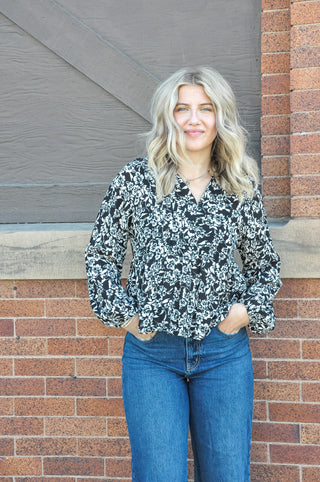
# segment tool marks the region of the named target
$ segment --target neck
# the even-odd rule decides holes
[[[179,171],[184,175],[189,178],[194,177],[201,175],[206,172],[211,168],[211,159],[207,157],[203,157],[194,155],[189,156],[189,160],[183,163],[179,163]]]

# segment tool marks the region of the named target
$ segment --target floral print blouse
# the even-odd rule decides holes
[[[226,317],[232,304],[240,302],[245,304],[250,318],[249,326],[252,332],[262,334],[274,328],[275,320],[272,301],[281,285],[279,276],[280,262],[271,240],[261,195],[257,189],[253,199],[245,198],[241,203],[236,195],[230,195],[218,185],[213,177],[198,204],[183,180],[177,175],[175,189],[159,203],[156,198],[156,184],[146,158],[138,158],[124,167],[112,182],[101,205],[86,253],[86,260],[90,302],[97,317],[106,325],[118,327],[139,312],[139,332],[144,333],[159,331],[200,340],[209,334],[210,330]],[[121,270],[129,239],[132,246],[133,257],[125,291],[121,284]],[[242,262],[241,269],[234,258],[235,249],[239,252]]]

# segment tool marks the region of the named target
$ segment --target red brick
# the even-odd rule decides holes
[[[123,348],[124,340],[122,337],[110,337],[108,341],[109,351],[109,356],[112,357],[121,357],[123,352]]]
[[[92,479],[93,478],[87,478],[77,477],[77,482],[93,482]],[[114,480],[106,479],[105,477],[101,478],[95,477],[94,480],[100,480],[104,482],[115,482]],[[117,479],[116,482],[128,482],[128,480]]]
[[[293,69],[291,73],[290,80],[290,85],[292,90],[315,89],[320,89],[320,68],[310,68],[308,69]],[[313,130],[318,130],[317,128]]]
[[[101,321],[96,318],[81,318],[77,320],[77,336],[92,336],[96,337],[101,336],[101,337],[116,336],[123,336],[124,330],[117,328],[113,328],[105,326]]]
[[[9,359],[0,359],[0,376],[9,376],[13,375],[13,360]]]
[[[300,482],[300,472],[298,467],[291,466],[277,465],[271,465],[253,464],[251,468],[251,482],[271,481],[282,482]]]
[[[270,444],[270,455],[271,463],[292,464],[315,465],[319,464],[320,456],[320,446],[313,446],[291,445],[276,445]]]
[[[272,177],[270,178],[267,177],[263,178],[263,191],[265,195],[274,196],[279,196],[290,195],[290,178],[288,177]]]
[[[47,391],[47,395],[52,396],[106,396],[106,380],[104,379],[73,378],[51,378],[53,379],[48,378],[46,383]]]
[[[103,417],[101,416],[110,417],[120,417],[124,416],[123,402],[121,398],[118,399],[114,398],[109,399],[103,398],[99,398],[91,399],[88,398],[84,399],[77,399],[77,415],[84,416],[96,416]]]
[[[320,45],[320,25],[313,25],[301,25],[293,26],[290,31],[291,37],[291,44],[292,48],[296,48],[305,45]]]
[[[261,339],[257,338],[250,340],[250,345],[253,357],[256,358],[287,358],[300,358],[300,345],[299,341],[293,340],[283,340]]]
[[[67,416],[74,415],[75,409],[74,399],[68,398],[23,398],[15,400],[15,415],[22,415],[31,416],[35,415],[42,416],[52,416],[63,415]]]
[[[15,478],[15,482],[74,482],[77,480],[73,477],[51,477],[45,476],[47,477],[39,477],[35,478],[31,477]],[[81,479],[77,479],[78,482]],[[89,482],[92,482],[92,478],[91,481]]]
[[[0,379],[0,393],[9,396],[21,396],[44,395],[44,380],[37,378],[31,378],[27,379],[23,378],[19,378],[4,378]]]
[[[284,155],[289,153],[290,140],[290,136],[269,136],[262,138],[261,143],[262,154],[267,156],[274,155]]]
[[[300,154],[303,153],[318,153],[320,150],[320,133],[309,133],[307,134],[295,134],[291,136],[291,152]],[[319,188],[317,192],[319,194]]]
[[[307,382],[302,384],[302,400],[308,402],[319,402],[320,396],[320,384],[312,382],[308,383]]]
[[[256,401],[254,401],[253,412],[253,420],[264,421],[266,420],[267,416],[267,405],[265,401],[260,401],[262,402]]]
[[[313,338],[320,337],[320,320],[278,320],[276,324],[275,330],[269,333],[268,337],[283,338],[294,338],[298,339],[309,338]]]
[[[261,166],[262,176],[289,176],[289,157],[263,157]]]
[[[0,460],[0,475],[41,475],[42,470],[41,463],[41,458],[24,457],[6,457]]]
[[[279,382],[271,381],[256,381],[254,385],[254,392],[255,400],[271,400],[294,401],[300,401],[300,384],[296,383]]]
[[[309,67],[318,67],[320,59],[320,46],[304,46],[302,47],[291,50],[290,63],[292,69],[304,68]]]
[[[301,427],[301,443],[304,444],[311,444],[320,445],[320,425],[310,424],[302,424]]]
[[[7,299],[14,298],[15,296],[14,284],[13,281],[9,280],[0,280],[0,298],[3,299]]]
[[[311,90],[309,91],[293,91],[290,96],[291,112],[305,111],[314,111],[320,109],[320,90]]]
[[[43,435],[43,419],[34,417],[0,417],[0,434],[9,436],[12,435],[29,435],[27,436],[36,435]]]
[[[303,482],[314,482],[320,480],[320,467],[302,467],[302,478]]]
[[[108,463],[106,467],[106,477],[114,478],[125,477],[130,477],[131,475],[131,462],[129,458],[123,458],[115,459],[117,458],[113,459],[108,459]]]
[[[88,291],[88,285],[87,280],[77,280],[75,281],[76,297],[79,298],[84,298],[88,299],[89,296]]]
[[[7,398],[2,397],[0,400],[1,400],[0,407],[0,415],[13,415],[13,400],[14,399],[5,397]]]
[[[291,184],[291,191],[292,195],[297,196],[311,196],[314,194],[320,193],[320,176],[305,176],[301,177],[292,177]]]
[[[104,463],[103,459],[99,458],[65,457],[52,457],[44,459],[44,474],[49,475],[71,475],[102,476],[104,475]]]
[[[289,197],[285,198],[285,197],[280,198],[272,197],[265,197],[264,199],[264,203],[267,214],[270,217],[285,217],[290,216],[291,212],[290,205],[291,202]]]
[[[265,32],[288,31],[290,27],[290,15],[289,10],[282,10],[284,11],[278,10],[280,11],[274,11],[262,12],[261,17],[261,32]]]
[[[299,443],[299,424],[292,424],[261,422],[254,422],[252,430],[252,440],[256,441],[267,442],[292,443]]]
[[[44,317],[44,300],[18,300],[14,299],[12,300],[0,300],[0,311],[3,317]]]
[[[13,456],[14,454],[14,440],[10,438],[0,438],[0,451],[1,457],[6,456]]]
[[[99,377],[104,377],[121,376],[121,360],[117,359],[112,359],[108,358],[102,359],[103,358],[91,359],[83,358],[76,360],[76,373],[78,376]]]
[[[19,280],[15,282],[16,290],[16,298],[58,298],[60,297],[65,298],[75,297],[75,281],[71,280]]]
[[[299,303],[299,317],[302,318],[320,318],[320,299],[318,300],[300,300]]]
[[[261,121],[261,130],[262,136],[283,135],[288,135],[290,132],[290,117],[287,115],[272,115],[268,116],[264,116]]]
[[[280,9],[289,8],[290,4],[290,0],[262,0],[262,10],[271,10]]]
[[[279,403],[275,402],[269,404],[269,408],[270,420],[274,421],[289,422],[320,423],[320,405],[309,404],[305,403],[285,403],[283,402]]]
[[[263,96],[261,102],[262,115],[266,116],[267,115],[282,115],[290,113],[290,96],[286,94],[281,95],[275,95]]]
[[[74,360],[66,358],[40,358],[24,359],[26,358],[19,359],[19,358],[15,360],[15,374],[21,376],[25,375],[26,376],[74,376]]]
[[[75,438],[49,438],[29,437],[25,437],[16,440],[16,452],[18,456],[25,455],[48,455],[52,456],[57,455],[77,455],[77,442]]]
[[[274,303],[274,307],[275,311],[277,317],[282,318],[296,318],[298,313],[297,314],[298,304],[296,300],[282,300],[276,299]]]
[[[285,298],[320,298],[320,279],[313,278],[307,279],[293,279],[285,279],[281,288],[279,292],[280,297]]]
[[[265,443],[258,443],[253,441],[251,445],[251,462],[265,462],[265,464],[268,460],[268,445]]]
[[[90,435],[90,437],[105,436],[106,434],[106,425],[105,418],[101,417],[90,417],[81,417],[51,417],[46,419],[45,430],[47,436],[78,437],[84,437]]]
[[[270,361],[268,364],[268,374],[270,379],[289,380],[302,380],[300,381],[313,380],[318,381],[320,378],[320,362],[296,361]]]
[[[107,433],[108,437],[128,437],[128,433],[127,426],[125,418],[108,418],[107,423]]]
[[[89,338],[85,339],[81,338],[70,338],[66,339],[58,338],[50,338],[48,341],[48,353],[51,355],[65,355],[74,356],[89,355],[93,356],[108,355],[108,344],[107,339],[103,338]]]
[[[305,198],[292,198],[291,203],[291,211],[292,217],[297,217],[320,218],[320,195],[319,197]]]
[[[291,6],[291,21],[292,25],[301,25],[319,23],[320,21],[320,5],[318,1],[313,2],[307,1],[305,2],[293,3]]]
[[[47,343],[45,339],[26,339],[16,338],[12,339],[0,339],[0,356],[27,356],[46,355],[47,351]]]
[[[319,130],[320,120],[320,111],[318,112],[303,112],[293,113],[291,117],[291,128],[293,133],[308,132],[313,132]],[[314,163],[312,167],[311,174],[319,174],[319,157],[317,154],[313,155],[315,159],[312,159],[312,155],[299,154],[299,153],[295,156],[299,158],[303,161],[303,157],[307,157],[307,161],[313,160]],[[318,163],[315,162],[318,156]],[[293,171],[292,174],[296,174]],[[302,175],[305,172],[301,172]],[[300,173],[299,171],[296,173]],[[319,74],[320,77],[320,71]]]
[[[261,55],[261,70],[263,74],[275,74],[288,73],[290,69],[290,57],[289,53],[266,53]]]
[[[46,313],[48,317],[87,317],[94,316],[89,301],[85,299],[50,299],[46,301]]]
[[[108,397],[121,397],[122,395],[122,383],[121,378],[109,378],[107,381],[107,391]]]
[[[276,74],[274,75],[263,75],[261,83],[262,95],[285,94],[289,94],[290,90],[290,79],[289,74]]]
[[[76,334],[76,330],[75,327],[76,323],[74,319],[58,319],[56,318],[52,319],[48,318],[42,319],[32,319],[28,319],[16,320],[16,335],[20,336],[35,337],[72,336]]]
[[[284,32],[263,33],[261,37],[261,53],[282,52],[288,52],[290,49],[290,35],[289,31],[282,31]]]
[[[3,337],[10,337],[14,335],[14,327],[13,320],[11,319],[0,319],[0,336]]]
[[[302,357],[305,359],[310,359],[319,360],[320,358],[320,341],[318,340],[310,340],[306,341],[302,341]]]
[[[267,376],[267,370],[266,361],[262,360],[253,360],[253,364],[254,376],[255,379],[265,379]]]
[[[110,439],[102,438],[96,439],[88,438],[83,439],[79,439],[78,445],[79,447],[79,456],[102,457],[130,457],[130,445],[129,440],[125,438]]]

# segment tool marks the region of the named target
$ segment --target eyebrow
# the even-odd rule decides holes
[[[179,105],[183,105],[187,106],[190,105],[190,104],[179,102],[175,105],[177,106]],[[200,106],[208,105],[213,106],[213,104],[209,102],[210,103],[202,103],[198,105],[202,105]]]

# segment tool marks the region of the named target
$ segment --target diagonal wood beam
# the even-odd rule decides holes
[[[0,12],[37,40],[104,89],[145,119],[150,121],[148,99],[150,99],[159,80],[128,56],[124,54],[104,38],[62,6],[55,0],[0,0]]]

